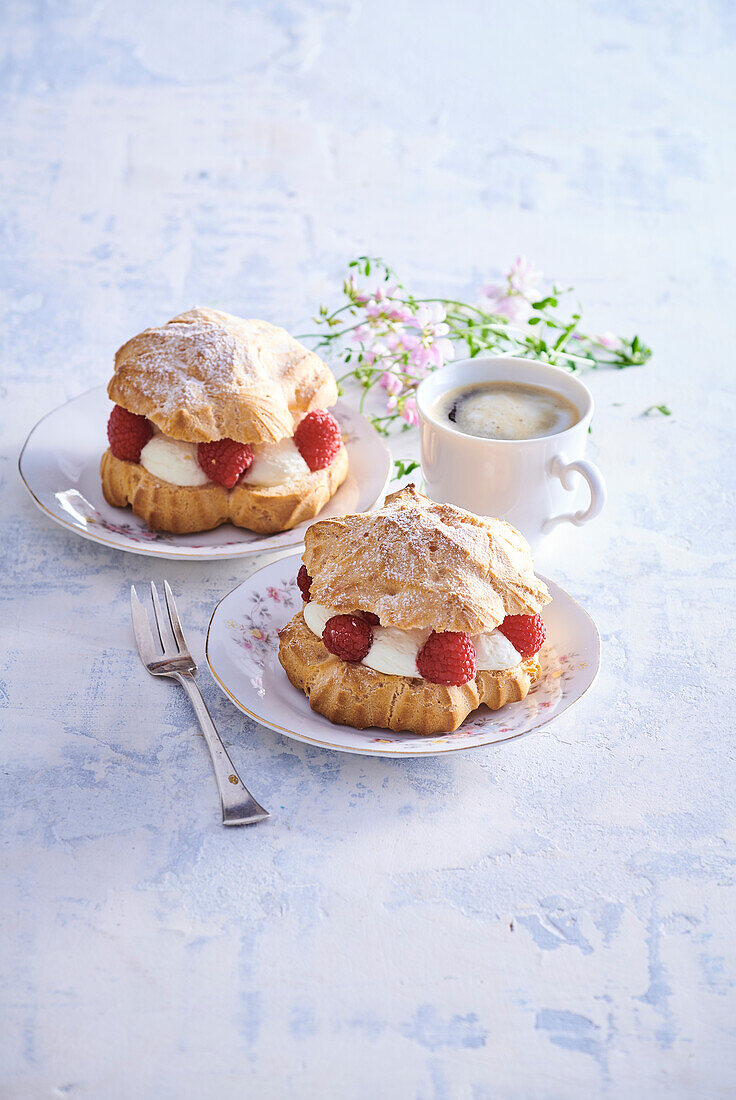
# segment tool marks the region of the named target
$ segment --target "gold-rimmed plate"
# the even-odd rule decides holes
[[[303,605],[295,579],[302,559],[296,553],[261,567],[222,599],[211,616],[206,643],[206,658],[216,682],[242,712],[283,735],[320,747],[359,754],[398,757],[413,757],[461,750],[506,741],[547,725],[576,702],[594,682],[600,663],[600,639],[593,620],[575,600],[553,582],[546,580],[553,600],[544,610],[548,639],[541,653],[543,674],[526,699],[494,712],[483,706],[471,714],[455,733],[427,737],[407,732],[394,732],[377,729],[360,730],[334,724],[311,709],[304,694],[292,686],[278,661],[278,632]]]
[[[266,551],[283,551],[301,546],[308,521],[287,532],[265,536],[226,524],[211,531],[188,535],[176,535],[153,531],[128,508],[116,508],[105,503],[99,475],[100,458],[107,446],[106,427],[111,405],[104,386],[98,386],[64,404],[42,418],[30,432],[19,457],[19,473],[34,502],[50,519],[84,538],[128,552],[176,560],[213,560],[237,558]],[[381,502],[391,475],[391,455],[380,436],[366,419],[342,400],[332,410],[340,424],[350,463],[348,477],[320,514],[320,519],[367,510]]]

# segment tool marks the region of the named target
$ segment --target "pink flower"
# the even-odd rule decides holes
[[[430,337],[445,337],[449,332],[449,326],[445,323],[446,313],[445,307],[440,303],[421,303],[417,308],[415,319],[417,327],[421,329],[424,335]]]
[[[453,358],[455,353],[453,344],[449,339],[445,338],[434,340],[430,337],[419,338],[415,337],[408,349],[408,361],[407,368],[410,373],[415,373],[422,377],[427,373],[442,366]]]
[[[610,332],[605,332],[596,338],[598,343],[605,348],[614,352],[622,350],[623,345],[622,340]]]
[[[393,395],[387,400],[387,411],[392,412],[400,405],[399,414],[410,426],[414,427],[418,425],[418,413],[415,399],[412,397],[407,397],[401,401]]]
[[[388,342],[391,349],[398,352],[411,351],[420,343],[420,338],[415,332],[403,331],[394,333]]]
[[[434,364],[433,362],[432,345],[428,346],[419,341],[410,352],[407,365],[407,370],[416,376],[423,377],[429,372]]]
[[[370,295],[364,291],[360,289],[355,279],[354,275],[351,274],[344,282],[343,286],[344,292],[352,301],[359,305],[365,305],[369,300]]]
[[[374,322],[381,320],[388,322],[414,323],[414,316],[411,310],[401,301],[385,297],[377,292],[376,296],[367,302],[365,309],[367,316]]]
[[[358,325],[353,331],[350,338],[356,343],[361,344],[365,343],[367,339],[369,339],[371,334],[368,326],[362,325]]]
[[[481,297],[487,299],[485,303],[489,311],[507,317],[510,321],[520,324],[526,322],[533,311],[531,304],[539,295],[538,285],[543,273],[534,268],[520,255],[512,265],[504,280],[499,284],[489,284],[481,288]]]
[[[409,307],[399,300],[388,299],[385,304],[385,314],[390,320],[407,324],[414,323],[415,319],[414,315]]]
[[[276,602],[279,603],[281,602],[281,597],[279,592],[276,588],[272,586],[268,586],[266,590],[269,597]]]
[[[514,323],[523,324],[528,320],[533,311],[531,304],[524,298],[516,294],[493,299],[489,296],[490,311],[499,315],[505,316]]]
[[[387,347],[396,359],[403,359],[407,352],[410,353],[421,343],[421,339],[416,333],[405,330],[396,330],[386,335],[385,342]]]
[[[538,285],[542,277],[542,272],[536,269],[522,256],[518,256],[507,275],[510,289],[516,293],[533,300],[538,296]]]
[[[401,410],[401,415],[406,422],[411,426],[416,427],[419,421],[417,408],[415,399],[409,396],[405,401]]]
[[[454,358],[455,351],[454,346],[450,339],[442,338],[435,341],[430,349],[433,355],[434,361],[434,365],[439,368]]]
[[[364,355],[364,359],[367,365],[371,366],[375,365],[376,361],[388,357],[390,353],[388,347],[380,343],[375,343],[372,347],[365,350]]]
[[[396,395],[402,390],[403,386],[401,379],[394,374],[386,371],[380,378],[380,385],[392,395]]]

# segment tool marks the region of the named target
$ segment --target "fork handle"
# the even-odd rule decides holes
[[[185,689],[193,706],[209,750],[221,800],[223,825],[232,825],[254,823],[270,816],[254,799],[241,780],[224,746],[215,726],[203,697],[193,677],[185,673],[174,673],[175,677]]]

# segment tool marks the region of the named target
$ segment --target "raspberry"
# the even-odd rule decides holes
[[[154,431],[153,426],[144,416],[132,413],[121,406],[115,405],[108,420],[107,429],[107,434],[112,454],[118,459],[134,462],[139,462],[142,448],[147,444],[152,437]]]
[[[433,631],[418,654],[416,662],[418,671],[425,679],[435,683],[458,686],[465,684],[476,676],[476,654],[470,635],[465,632],[450,631],[439,633]]]
[[[380,620],[379,616],[374,613],[367,611],[363,611],[359,613],[365,621],[369,623],[372,626],[376,626],[380,625]]]
[[[540,649],[546,638],[546,627],[541,615],[517,615],[507,616],[498,627],[499,631],[504,634],[521,656],[523,660],[528,660]]]
[[[253,451],[249,445],[226,438],[215,441],[198,444],[198,462],[201,468],[210,479],[225,488],[232,489],[236,484],[241,476],[250,466],[253,460]]]
[[[354,615],[336,615],[328,620],[323,631],[322,638],[324,644],[328,651],[345,661],[352,662],[359,662],[368,654],[373,642],[373,629],[367,621]]]
[[[293,441],[312,472],[329,466],[338,453],[342,444],[339,424],[327,410],[315,410],[306,414],[298,424]]]
[[[302,564],[297,575],[297,584],[300,590],[304,602],[309,602],[310,598],[310,591],[312,580],[307,571],[306,566]]]

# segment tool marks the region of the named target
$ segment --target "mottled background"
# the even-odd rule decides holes
[[[4,720],[1,1095],[102,1100],[263,1097],[532,1100],[735,1095],[733,812],[734,377],[733,356],[736,10],[731,0],[619,0],[501,3],[142,0],[5,0],[0,7],[0,226],[2,570],[0,714]],[[77,539],[36,512],[14,469],[23,437],[42,413],[108,376],[113,350],[132,333],[197,303],[267,318],[300,331],[318,302],[334,296],[346,260],[359,251],[385,255],[420,292],[468,293],[524,252],[554,278],[576,285],[591,328],[639,332],[657,351],[646,368],[592,377],[598,407],[592,451],[609,478],[609,509],[546,567],[593,613],[604,639],[603,670],[594,691],[549,728],[519,743],[417,762],[366,760],[303,747],[243,720],[203,674],[203,687],[244,777],[274,816],[266,826],[226,832],[218,824],[210,764],[183,694],[145,676],[131,649],[126,596],[131,580],[170,577],[198,653],[213,603],[243,576],[242,566],[149,562]],[[640,415],[662,401],[674,411],[670,419]]]

